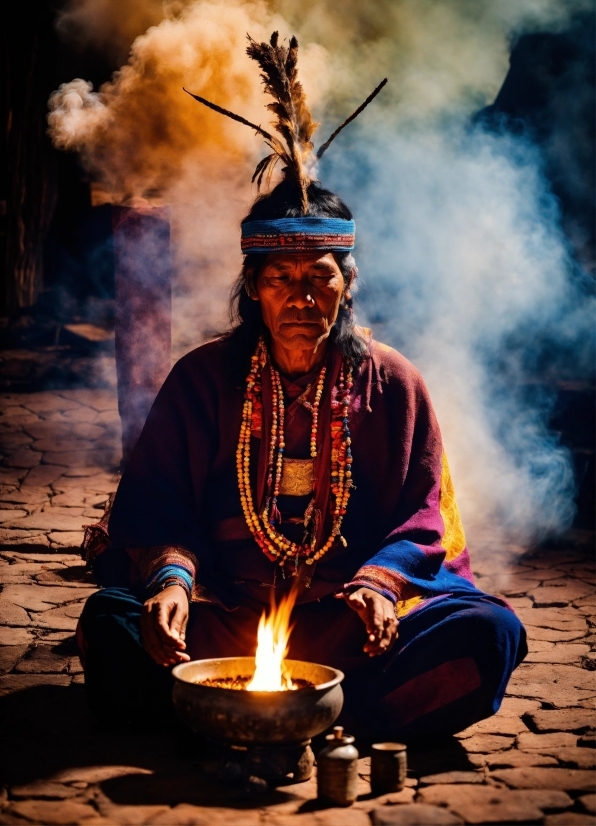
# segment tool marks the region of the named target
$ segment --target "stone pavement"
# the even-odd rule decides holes
[[[480,588],[506,595],[528,628],[531,653],[514,675],[500,713],[433,749],[410,751],[408,782],[403,792],[372,799],[367,777],[368,758],[361,758],[361,797],[351,809],[322,808],[316,801],[315,780],[259,794],[217,785],[199,773],[193,760],[172,735],[113,733],[98,728],[86,709],[82,674],[72,634],[83,603],[95,587],[77,552],[83,524],[98,520],[108,494],[115,488],[120,436],[115,394],[104,390],[75,390],[22,394],[4,393],[0,398],[0,622],[0,718],[4,786],[0,795],[0,824],[228,824],[236,826],[365,826],[369,824],[433,824],[538,823],[550,826],[595,823],[596,652],[594,559],[576,546],[522,553],[512,551],[481,555],[473,560]]]

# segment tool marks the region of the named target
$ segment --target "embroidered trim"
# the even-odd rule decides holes
[[[401,574],[388,568],[375,565],[363,565],[356,573],[353,579],[344,588],[351,590],[361,587],[368,587],[385,596],[393,602],[398,603],[402,609],[405,604],[418,597],[423,598],[423,590],[413,585]]]
[[[190,596],[193,592],[198,565],[196,558],[191,552],[183,548],[168,546],[155,546],[157,547],[127,549],[127,552],[137,567],[143,587],[150,592],[155,593],[165,587],[164,582],[171,578],[170,584],[179,584],[186,589]]]
[[[350,220],[327,218],[302,217],[270,220],[249,221],[241,225],[241,247],[243,254],[256,253],[266,253],[276,250],[295,252],[320,249],[339,251],[352,251],[355,243],[355,222]]]

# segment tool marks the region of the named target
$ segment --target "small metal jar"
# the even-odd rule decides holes
[[[407,759],[406,746],[400,743],[390,742],[372,744],[371,752],[371,789],[374,795],[378,795],[393,792],[401,791],[404,787],[407,770]]]
[[[333,728],[333,733],[326,736],[328,744],[319,754],[317,760],[317,785],[318,797],[332,803],[337,806],[350,806],[357,798],[358,772],[358,752],[354,745],[354,737],[343,733],[343,727],[339,726]]]

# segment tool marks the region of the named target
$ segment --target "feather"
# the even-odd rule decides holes
[[[295,179],[301,190],[301,205],[304,215],[308,210],[308,188],[312,180],[306,169],[314,150],[312,137],[318,125],[312,117],[302,85],[298,79],[298,40],[293,36],[287,46],[279,45],[279,33],[273,31],[269,43],[258,43],[248,36],[247,54],[259,64],[265,90],[274,100],[266,106],[275,115],[274,130],[281,138],[240,116],[198,95],[193,94],[186,89],[183,90],[200,103],[225,116],[250,127],[263,137],[271,152],[258,163],[252,178],[259,188],[265,176],[269,180],[277,163],[282,161],[284,174]],[[316,158],[320,158],[334,139],[376,96],[387,82],[385,78],[364,102],[330,137],[318,150]]]
[[[279,45],[279,35],[274,31],[268,43],[258,43],[248,36],[247,54],[259,64],[265,91],[275,99],[267,107],[276,117],[274,128],[283,138],[287,151],[281,152],[270,142],[274,154],[269,156],[261,162],[255,175],[257,182],[261,180],[266,171],[271,171],[276,162],[280,159],[284,162],[284,171],[287,176],[294,177],[301,189],[302,210],[306,213],[308,205],[307,192],[311,179],[306,170],[305,163],[313,151],[312,136],[318,124],[313,120],[302,85],[298,79],[297,65],[298,51],[298,43],[295,37],[291,38],[288,46]]]
[[[373,100],[387,83],[389,79],[385,78],[374,90],[360,106],[336,129],[325,143],[321,145],[316,154],[317,159],[320,159],[331,143],[347,125],[355,119]]]
[[[196,100],[209,108],[234,120],[250,127],[263,136],[268,143],[280,143],[272,135],[264,130],[259,126],[252,123],[243,117],[215,104],[200,96],[193,94],[183,87],[183,91],[184,91]]]

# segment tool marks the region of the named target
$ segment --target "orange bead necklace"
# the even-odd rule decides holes
[[[282,520],[277,505],[282,475],[285,444],[285,406],[281,379],[278,371],[269,363],[273,393],[271,434],[269,448],[265,503],[260,515],[255,508],[250,482],[250,445],[253,417],[261,405],[261,374],[268,361],[268,350],[262,337],[251,359],[251,367],[247,376],[240,435],[236,453],[237,475],[242,508],[248,526],[259,547],[271,559],[283,566],[288,559],[305,558],[306,564],[311,564],[329,551],[337,538],[346,546],[346,540],[340,533],[352,486],[352,459],[349,423],[350,392],[353,385],[351,364],[346,370],[344,360],[340,369],[336,395],[331,404],[331,501],[332,525],[330,534],[325,543],[316,550],[315,478],[313,473],[313,495],[304,515],[305,541],[295,544],[274,527]],[[310,455],[313,462],[317,456],[318,415],[326,376],[326,367],[323,365],[318,377],[312,411],[312,421],[310,443]]]

